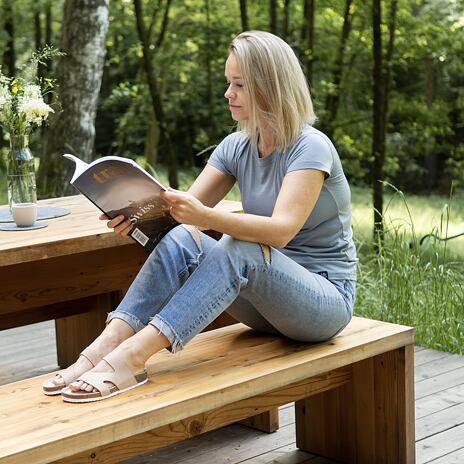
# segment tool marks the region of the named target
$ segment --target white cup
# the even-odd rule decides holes
[[[37,216],[37,203],[17,203],[13,204],[11,210],[14,221],[18,227],[27,227],[31,226],[35,223]]]

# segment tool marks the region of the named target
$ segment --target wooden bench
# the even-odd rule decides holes
[[[413,328],[355,317],[341,334],[328,342],[317,344],[306,344],[259,333],[238,324],[200,334],[180,353],[172,355],[165,351],[155,355],[148,363],[150,378],[147,384],[130,392],[101,402],[84,404],[67,404],[56,398],[43,396],[40,386],[45,376],[0,386],[0,464],[49,463],[71,464],[90,463],[114,463],[215,429],[290,402],[296,402],[296,442],[300,449],[343,462],[376,464],[381,463],[415,463],[414,435]]]

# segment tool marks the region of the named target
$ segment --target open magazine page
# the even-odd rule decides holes
[[[150,253],[159,241],[167,232],[178,224],[170,215],[168,205],[161,199],[160,194],[162,187],[140,168],[133,166],[130,160],[118,160],[113,157],[91,165],[73,181],[73,185],[111,218],[122,215],[131,220],[134,226],[130,234],[132,238],[142,245]]]

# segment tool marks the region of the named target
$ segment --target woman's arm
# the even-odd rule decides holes
[[[213,207],[223,199],[235,183],[235,178],[227,175],[212,166],[207,164],[196,179],[187,192],[199,200],[206,206]]]
[[[192,194],[169,190],[162,195],[172,207],[171,214],[178,222],[195,225],[214,230],[230,235],[237,239],[265,244],[280,248],[285,247],[299,231],[311,213],[318,198],[324,181],[324,172],[316,170],[309,169],[290,172],[285,176],[271,217],[267,217],[249,214],[232,214],[216,210],[204,205],[196,198]]]

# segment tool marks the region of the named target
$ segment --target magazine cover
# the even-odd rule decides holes
[[[76,169],[71,184],[75,187],[111,219],[121,214],[130,219],[134,226],[129,235],[150,253],[166,233],[179,224],[169,215],[169,206],[160,196],[160,192],[167,189],[136,163],[130,159],[112,156],[104,157],[88,164],[73,155],[66,154],[62,156],[76,162]]]

